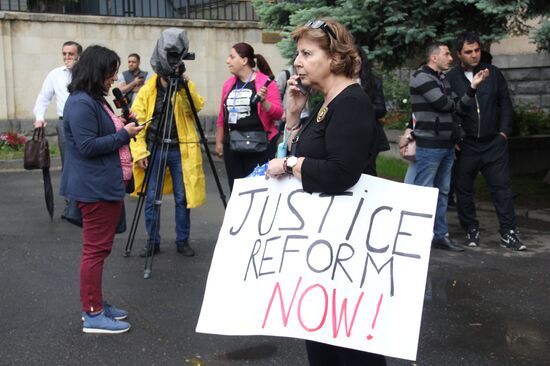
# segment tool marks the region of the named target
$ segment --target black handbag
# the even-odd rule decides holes
[[[245,131],[233,130],[229,132],[229,146],[231,150],[237,152],[258,153],[266,151],[268,147],[268,143],[267,134],[265,131]]]
[[[82,216],[81,211],[76,200],[69,200],[64,210],[62,217],[67,221],[77,226],[82,227]],[[116,234],[122,233],[126,231],[126,221],[125,208],[124,204],[123,204],[119,220],[115,232]]]
[[[30,170],[35,169],[39,169],[50,168],[50,156],[48,140],[44,136],[44,127],[34,128],[32,139],[26,142],[24,152],[24,169]]]

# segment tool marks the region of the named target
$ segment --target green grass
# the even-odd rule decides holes
[[[378,156],[376,164],[377,172],[380,177],[395,181],[403,182],[408,166],[408,162],[402,159],[397,159],[389,157],[383,156]]]
[[[0,150],[0,160],[11,160],[22,159],[23,157],[24,151],[22,150],[15,150],[7,149],[5,150]]]
[[[24,155],[24,148],[19,149],[21,150],[14,150],[8,149],[0,150],[0,160],[12,160],[23,159]],[[50,156],[52,158],[59,156],[58,146],[54,144],[49,144]]]
[[[550,207],[550,185],[544,182],[543,180],[547,172],[545,171],[527,175],[515,175],[511,177],[512,185],[512,189],[515,195],[514,201],[514,205],[519,207],[540,208],[546,208]],[[390,180],[402,182],[406,173],[408,162],[402,159],[397,159],[380,155],[377,160],[377,171],[379,176]],[[487,201],[491,201],[491,195],[484,178],[480,173],[476,179],[475,184],[476,200]]]

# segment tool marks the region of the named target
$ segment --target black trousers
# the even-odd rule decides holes
[[[267,150],[261,153],[247,153],[230,151],[229,143],[223,143],[223,154],[230,191],[232,191],[234,180],[248,176],[254,169],[257,165],[261,165],[266,163],[270,160],[274,158],[277,150],[278,135],[270,140]]]
[[[499,135],[482,140],[466,137],[463,142],[457,168],[456,183],[457,209],[461,226],[465,230],[479,227],[479,223],[476,217],[476,210],[474,200],[474,181],[479,171],[483,175],[491,193],[493,203],[495,207],[501,230],[516,229],[516,218],[512,199],[513,195],[511,185],[509,170],[508,144],[505,138]]]
[[[336,346],[317,342],[306,340],[306,347],[310,366],[386,366],[385,356]]]

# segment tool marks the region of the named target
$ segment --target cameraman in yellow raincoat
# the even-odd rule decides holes
[[[190,209],[203,205],[206,199],[205,180],[202,164],[202,157],[199,136],[196,129],[193,113],[185,91],[182,87],[174,92],[175,100],[173,107],[174,117],[171,121],[163,116],[165,94],[168,93],[170,77],[154,74],[139,91],[132,105],[132,110],[136,115],[140,124],[155,117],[130,143],[134,163],[133,170],[135,185],[134,195],[141,191],[147,169],[150,169],[150,177],[146,188],[145,221],[148,238],[147,244],[139,254],[143,257],[160,252],[160,207],[154,208],[154,201],[159,199],[164,194],[173,193],[175,202],[176,245],[178,252],[185,256],[192,256],[196,254],[189,244],[190,222]],[[204,100],[196,91],[195,84],[183,75],[189,89],[196,111],[203,109]],[[163,190],[157,188],[157,174],[159,167],[166,160],[166,169]],[[163,141],[163,130],[162,125],[166,125],[171,141],[161,149]],[[155,156],[151,156],[155,143],[157,147]],[[158,179],[162,181],[162,173]]]

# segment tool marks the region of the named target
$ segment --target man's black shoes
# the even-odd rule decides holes
[[[445,250],[457,252],[463,252],[464,248],[456,244],[447,236],[440,238],[434,238],[432,241],[432,246],[433,248]]]
[[[478,247],[480,242],[480,233],[479,229],[474,227],[468,230],[466,240],[464,244],[465,245],[469,247]]]
[[[147,244],[141,251],[139,255],[142,258],[151,256],[153,252],[156,255],[160,253],[160,246],[158,245]]]
[[[500,246],[510,249],[514,251],[522,251],[526,249],[526,245],[522,243],[522,242],[518,236],[518,232],[512,229],[510,230],[500,231]]]
[[[189,245],[188,241],[184,241],[182,242],[176,243],[177,252],[187,257],[191,257],[195,255],[195,251]],[[141,251],[139,255],[141,257],[146,257],[150,256],[154,253],[156,255],[160,253],[160,245],[152,245],[148,243]]]
[[[195,251],[191,248],[188,242],[189,241],[184,241],[180,243],[176,243],[178,253],[182,254],[182,255],[187,257],[191,257],[195,255]]]

